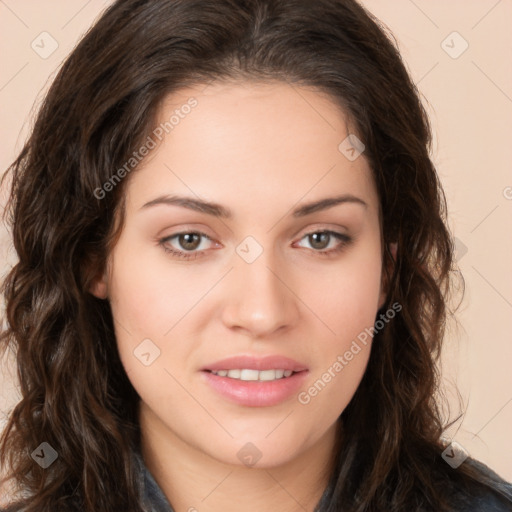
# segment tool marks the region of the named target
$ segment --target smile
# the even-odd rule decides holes
[[[232,369],[228,370],[204,370],[200,373],[205,383],[214,393],[230,402],[247,407],[268,407],[275,406],[292,399],[297,394],[304,384],[309,372],[308,370],[298,371],[279,369],[256,370],[252,369]]]
[[[272,369],[260,371],[252,369],[232,369],[228,370],[222,370],[212,371],[213,374],[223,377],[245,381],[271,381],[290,377],[293,372],[292,370],[276,369]]]

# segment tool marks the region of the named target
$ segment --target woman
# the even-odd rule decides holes
[[[438,376],[435,363],[441,347],[454,251],[445,224],[445,199],[429,155],[430,129],[418,96],[395,48],[374,19],[354,1],[258,0],[187,1],[123,0],[111,6],[67,59],[46,98],[30,138],[10,170],[13,182],[9,205],[14,243],[20,260],[4,282],[9,328],[2,336],[2,345],[16,347],[22,399],[12,412],[2,439],[2,463],[8,465],[21,493],[9,511],[77,510],[90,511],[209,511],[232,510],[398,511],[511,510],[512,490],[498,475],[439,440],[445,426],[434,398]]]

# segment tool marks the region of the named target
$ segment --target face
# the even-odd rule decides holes
[[[366,159],[340,145],[350,133],[343,113],[329,98],[311,89],[290,87],[286,84],[216,83],[206,86],[183,89],[169,96],[161,109],[159,122],[166,123],[167,134],[160,127],[151,136],[154,141],[162,140],[127,179],[126,208],[123,231],[109,258],[107,270],[91,292],[109,299],[115,321],[118,350],[128,376],[141,398],[141,421],[163,435],[225,463],[242,465],[244,455],[261,457],[256,466],[272,467],[297,457],[333,433],[337,419],[352,398],[366,369],[372,338],[361,334],[373,325],[385,297],[381,284],[381,245],[377,194]]]

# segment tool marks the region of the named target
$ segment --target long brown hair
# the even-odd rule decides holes
[[[384,247],[383,260],[389,292],[385,309],[397,301],[403,310],[376,335],[366,373],[352,401],[341,415],[340,441],[330,485],[317,509],[324,512],[451,510],[453,489],[497,488],[491,479],[466,462],[455,471],[439,457],[444,448],[439,439],[445,427],[435,396],[439,379],[437,364],[448,312],[446,303],[454,274],[453,245],[446,224],[445,198],[429,155],[431,139],[429,123],[418,93],[401,60],[396,44],[376,19],[353,0],[117,0],[99,19],[65,61],[40,109],[30,137],[9,171],[13,183],[6,211],[19,261],[3,281],[8,326],[0,337],[0,346],[15,348],[22,398],[12,411],[1,440],[1,461],[20,489],[19,511],[77,510],[110,512],[143,511],[132,452],[141,448],[137,413],[139,398],[126,375],[117,352],[110,304],[87,293],[92,280],[101,271],[123,225],[114,222],[123,209],[124,178],[106,194],[97,193],[151,133],[162,99],[183,86],[223,79],[280,80],[296,85],[311,86],[327,94],[346,111],[364,145],[379,194]],[[46,469],[36,464],[30,454],[44,441],[57,450],[58,459]],[[387,247],[397,242],[396,262]]]

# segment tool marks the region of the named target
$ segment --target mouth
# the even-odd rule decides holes
[[[300,389],[309,373],[309,369],[303,364],[283,356],[269,356],[262,358],[244,355],[240,355],[221,360],[211,364],[201,369],[203,380],[215,394],[232,403],[248,407],[265,407],[277,405],[291,399]]]
[[[213,372],[222,372],[226,371],[229,373],[221,376],[227,376],[230,372],[234,372],[228,377],[233,378],[240,378],[242,375],[244,380],[259,380],[259,373],[262,373],[263,381],[267,375],[276,378],[273,374],[264,372],[276,372],[279,378],[287,377],[291,375],[289,372],[299,372],[308,369],[306,365],[285,356],[279,355],[256,356],[242,354],[229,357],[212,363],[200,369]],[[256,370],[258,373],[258,379],[256,377]],[[239,376],[237,372],[241,372]]]
[[[217,376],[244,381],[272,381],[289,378],[294,374],[299,372],[286,369],[272,369],[259,371],[254,369],[243,368],[245,369],[206,370]]]
[[[246,407],[268,407],[275,406],[288,401],[295,397],[306,380],[309,370],[298,371],[279,369],[264,370],[260,371],[247,368],[220,370],[204,370],[200,372],[204,382],[217,396],[231,403]]]

